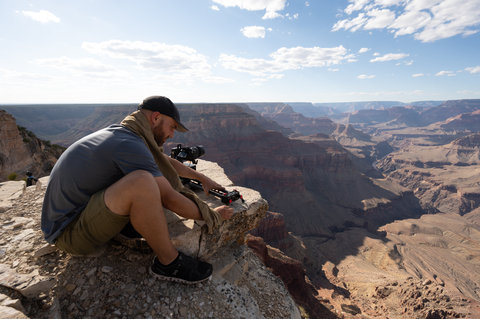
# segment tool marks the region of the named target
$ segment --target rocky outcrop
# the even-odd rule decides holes
[[[63,148],[52,145],[48,142],[43,141],[39,139],[30,131],[22,127],[17,126],[14,117],[0,109],[0,181],[6,181],[10,174],[15,174],[19,180],[24,177],[26,171],[31,171],[35,177],[43,176],[49,173],[57,159],[63,150]]]
[[[266,245],[262,238],[249,235],[247,237],[247,244],[270,270],[276,275],[280,277],[285,284],[296,303],[303,307],[309,319],[338,318],[332,311],[333,307],[325,300],[320,299],[316,290],[307,277],[305,271],[301,262],[287,256],[277,249],[270,246]]]
[[[473,153],[472,150],[480,148],[480,133],[476,133],[474,134],[470,134],[452,141],[452,146],[463,147],[468,148],[465,150],[471,154]],[[476,154],[478,159],[480,160],[480,154]],[[479,113],[480,116],[480,110],[478,113]],[[462,152],[461,149],[460,152]]]
[[[246,202],[233,202],[235,213],[233,220],[225,221],[215,233],[207,236],[203,225],[175,218],[170,220],[173,240],[178,247],[211,262],[215,268],[212,280],[195,286],[189,286],[156,280],[147,273],[153,256],[132,250],[113,241],[109,243],[93,257],[74,257],[59,251],[44,242],[39,224],[41,206],[47,180],[41,179],[43,187],[28,187],[0,217],[0,287],[1,313],[11,314],[11,318],[122,318],[300,318],[300,312],[280,279],[273,275],[247,247],[242,245],[245,233],[256,226],[265,213],[267,205],[256,191],[238,187]],[[202,162],[198,169],[213,172],[212,177],[222,183],[229,181],[217,166]],[[208,198],[209,205],[221,205],[220,200]],[[234,186],[226,183],[227,190]]]
[[[257,227],[251,231],[251,234],[255,236],[261,236],[263,240],[267,242],[267,243],[278,242],[286,239],[288,236],[284,218],[282,214],[273,212],[267,212],[265,217],[261,221]]]
[[[16,171],[23,169],[29,165],[31,161],[29,152],[26,145],[22,139],[14,118],[9,114],[4,111],[0,111],[0,176],[1,180],[6,180],[7,175]]]

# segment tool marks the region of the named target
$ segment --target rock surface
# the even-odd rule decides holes
[[[113,241],[109,243],[93,257],[74,257],[60,251],[45,243],[39,225],[40,214],[47,178],[43,178],[43,187],[29,187],[15,200],[10,208],[0,214],[0,314],[9,318],[300,318],[300,312],[281,280],[271,273],[251,251],[242,244],[245,233],[256,225],[266,212],[267,205],[257,192],[243,188],[239,189],[245,199],[245,203],[234,202],[235,214],[234,220],[223,222],[220,232],[230,232],[210,237],[201,235],[204,228],[200,225],[190,225],[192,237],[202,243],[197,253],[214,265],[214,275],[210,281],[195,286],[190,286],[157,280],[148,274],[148,268],[154,256],[132,250]],[[229,188],[233,187],[218,166],[203,161],[198,167],[214,173],[212,177]],[[221,205],[220,201],[209,197],[208,204]],[[177,243],[181,249],[189,244],[181,240]],[[208,246],[216,240],[214,249],[202,245]]]

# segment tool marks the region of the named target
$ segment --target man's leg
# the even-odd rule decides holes
[[[162,205],[162,197],[169,197],[169,192],[174,191],[168,182],[165,178],[155,178],[149,173],[145,171],[136,171],[127,175],[106,189],[104,198],[106,206],[114,213],[121,215],[130,215],[130,221],[134,227],[147,241],[156,254],[158,259],[162,264],[166,265],[174,261],[178,254],[170,239],[166,220]]]
[[[190,284],[201,282],[210,278],[213,269],[211,264],[193,258],[177,251],[170,239],[162,204],[175,211],[181,211],[188,216],[201,216],[195,204],[174,190],[163,176],[155,178],[149,173],[142,171],[137,171],[129,174],[111,186],[106,190],[104,199],[107,207],[116,214],[129,215],[133,226],[147,241],[156,254],[150,269],[150,273],[158,278]]]

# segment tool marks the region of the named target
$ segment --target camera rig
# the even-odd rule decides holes
[[[206,153],[202,145],[190,147],[182,147],[182,144],[177,144],[177,147],[172,148],[170,157],[176,159],[185,165],[195,170],[196,170],[197,159]],[[212,189],[208,192],[221,200],[223,204],[229,205],[234,201],[240,199],[244,202],[242,195],[236,190],[230,191],[231,192],[214,189]],[[180,178],[183,185],[188,185],[191,189],[196,190],[202,190],[203,188],[202,183],[196,179],[192,179],[181,177]]]

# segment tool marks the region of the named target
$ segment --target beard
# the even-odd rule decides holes
[[[153,132],[154,138],[158,146],[162,146],[165,142],[167,138],[162,130],[163,124],[163,120],[161,120],[160,125],[153,129]]]

